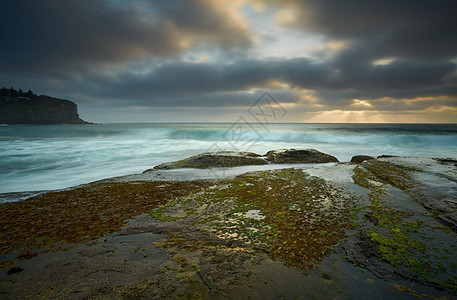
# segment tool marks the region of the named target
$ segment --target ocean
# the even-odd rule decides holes
[[[376,156],[385,154],[407,156],[451,158],[457,158],[457,124],[274,124],[248,123],[241,120],[235,123],[145,124],[48,125],[30,125],[0,126],[0,193],[47,190],[69,187],[105,178],[130,174],[139,173],[160,163],[177,160],[204,152],[222,150],[247,151],[263,154],[272,149],[311,148],[336,156],[340,161],[349,161],[353,155],[362,154]]]

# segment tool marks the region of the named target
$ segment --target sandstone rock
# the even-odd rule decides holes
[[[367,160],[371,160],[375,159],[374,157],[366,155],[356,155],[351,158],[351,163],[361,164],[363,162]]]
[[[340,162],[337,158],[328,154],[323,153],[314,149],[281,149],[279,150],[273,150],[266,153],[264,157],[270,162],[275,164],[286,163],[317,163]]]
[[[153,170],[165,169],[188,168],[202,168],[200,169],[215,167],[231,167],[249,165],[260,165],[267,164],[267,160],[266,162],[265,159],[254,153],[240,152],[239,153],[228,151],[222,151],[224,152],[205,153],[194,156],[178,161],[166,163],[159,165],[154,167]],[[151,170],[147,170],[146,172]]]

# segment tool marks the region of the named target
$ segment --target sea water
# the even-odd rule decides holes
[[[171,124],[106,124],[84,125],[28,125],[0,126],[0,193],[45,190],[64,188],[105,178],[141,172],[163,162],[173,161],[204,152],[222,150],[248,151],[264,154],[271,149],[312,148],[335,156],[341,161],[349,161],[353,155],[361,154],[375,156],[386,154],[390,155],[453,158],[457,158],[457,124],[258,124],[237,123]]]

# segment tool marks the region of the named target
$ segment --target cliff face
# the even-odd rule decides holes
[[[79,118],[76,104],[71,101],[59,99],[47,96],[39,96],[35,95],[25,96],[14,96],[7,95],[3,96],[0,96],[0,124],[89,124],[89,123]]]

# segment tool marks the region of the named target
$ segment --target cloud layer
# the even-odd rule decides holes
[[[0,44],[5,45],[0,48],[0,66],[3,70],[14,73],[67,72],[91,69],[100,65],[122,65],[141,58],[159,58],[174,57],[199,45],[206,45],[214,47],[243,48],[250,46],[251,40],[248,29],[205,1],[140,1],[134,0],[129,2],[101,0],[70,1],[48,0],[38,1],[26,0],[24,1],[9,1],[1,6],[3,13],[0,22]]]
[[[221,107],[220,118],[229,121],[227,111],[232,107],[234,111],[252,104],[253,96],[267,89],[292,110],[290,122],[307,120],[299,116],[300,112],[357,111],[374,111],[385,114],[410,113],[417,121],[422,111],[423,122],[432,122],[441,115],[443,120],[457,119],[457,37],[454,32],[457,27],[457,3],[453,1],[396,1],[262,0],[214,1],[206,0],[158,1],[136,0],[127,3],[115,0],[67,1],[47,0],[39,1],[5,1],[0,6],[3,13],[0,23],[0,64],[0,85],[28,89],[75,100],[87,111],[92,107],[109,112],[110,108],[124,110],[127,121],[135,121],[133,107],[156,107],[171,112],[186,108],[211,108],[211,120],[217,107]],[[314,51],[307,44],[299,45],[303,55],[269,57],[264,47],[292,35],[302,37],[304,41],[315,41]],[[277,43],[277,49],[295,46]],[[262,33],[269,30],[269,37]]]

